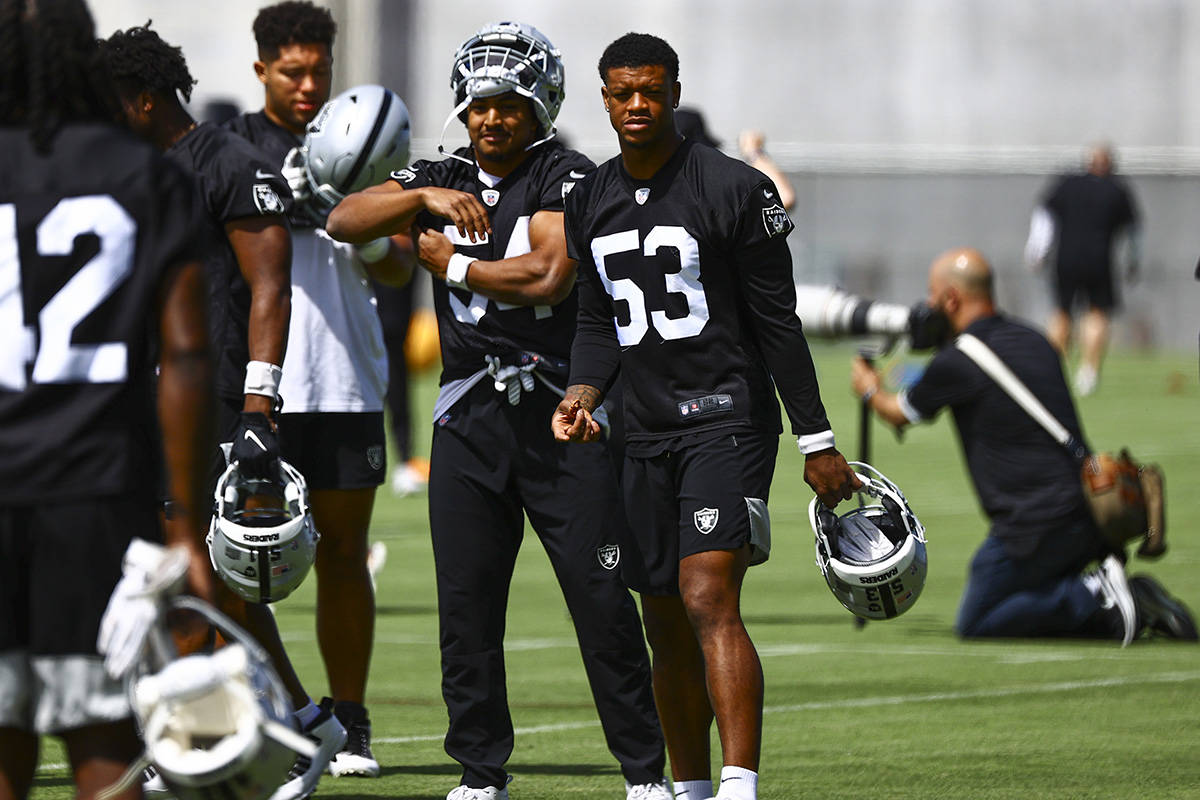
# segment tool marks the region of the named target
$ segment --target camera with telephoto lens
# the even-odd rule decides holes
[[[912,350],[929,350],[940,346],[948,340],[950,332],[945,316],[922,301],[910,307],[863,298],[831,286],[797,285],[797,312],[807,334],[827,338],[845,338],[867,336],[882,336],[888,343],[888,349],[901,338],[907,338]]]

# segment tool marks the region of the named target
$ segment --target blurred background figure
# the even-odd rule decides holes
[[[792,211],[796,201],[796,194],[790,181],[772,158],[765,151],[765,135],[761,131],[749,129],[742,132],[739,136],[738,144],[740,157],[744,161],[770,178],[777,188],[781,205],[787,211]]]
[[[1094,393],[1110,333],[1110,314],[1120,306],[1113,254],[1118,235],[1126,232],[1129,244],[1128,279],[1135,279],[1140,262],[1140,226],[1136,205],[1130,189],[1114,175],[1114,154],[1110,145],[1102,143],[1089,148],[1085,172],[1060,177],[1045,194],[1033,214],[1025,254],[1029,268],[1039,270],[1055,242],[1057,253],[1051,282],[1055,307],[1048,328],[1048,338],[1064,356],[1070,341],[1074,309],[1078,301],[1087,305],[1080,326],[1081,361],[1074,379],[1074,388],[1080,396]]]

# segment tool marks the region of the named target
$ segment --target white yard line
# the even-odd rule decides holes
[[[791,713],[807,711],[933,703],[1071,692],[1098,688],[1150,684],[1181,683],[1200,680],[1200,671],[1185,671],[1073,681],[1064,681],[985,689],[841,699],[764,707],[764,714]],[[599,726],[598,720],[589,720],[518,728],[514,732],[520,736],[585,729]],[[442,741],[444,733],[423,735],[394,737],[372,737],[375,744],[395,744]],[[39,764],[38,772],[65,770],[68,765],[64,763]]]

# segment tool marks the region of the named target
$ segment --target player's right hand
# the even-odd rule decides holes
[[[415,190],[422,192],[425,209],[431,213],[449,220],[454,224],[460,235],[473,242],[482,242],[491,234],[491,226],[486,209],[473,194],[452,189],[431,186]]]
[[[572,400],[562,399],[552,416],[551,425],[552,431],[556,440],[562,442],[591,442],[599,440],[601,435],[601,427],[592,417],[588,410],[581,407],[579,400]]]

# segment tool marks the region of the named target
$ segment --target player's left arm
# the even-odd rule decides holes
[[[471,260],[464,256],[458,257],[469,261],[461,281],[468,288],[493,300],[525,306],[558,304],[568,296],[575,282],[574,262],[568,258],[563,225],[563,212],[543,209],[533,214],[529,224],[530,253],[494,261]],[[449,239],[439,232],[428,230],[421,233],[419,244],[419,255],[422,265],[436,277],[445,280],[449,269],[453,281],[457,279],[450,266],[456,250]]]
[[[240,217],[225,223],[225,231],[238,263],[239,269],[251,292],[248,338],[249,361],[278,366],[282,365],[289,325],[291,305],[291,236],[284,217],[277,215]],[[260,393],[246,393],[243,411],[262,413],[270,417],[275,399]]]

